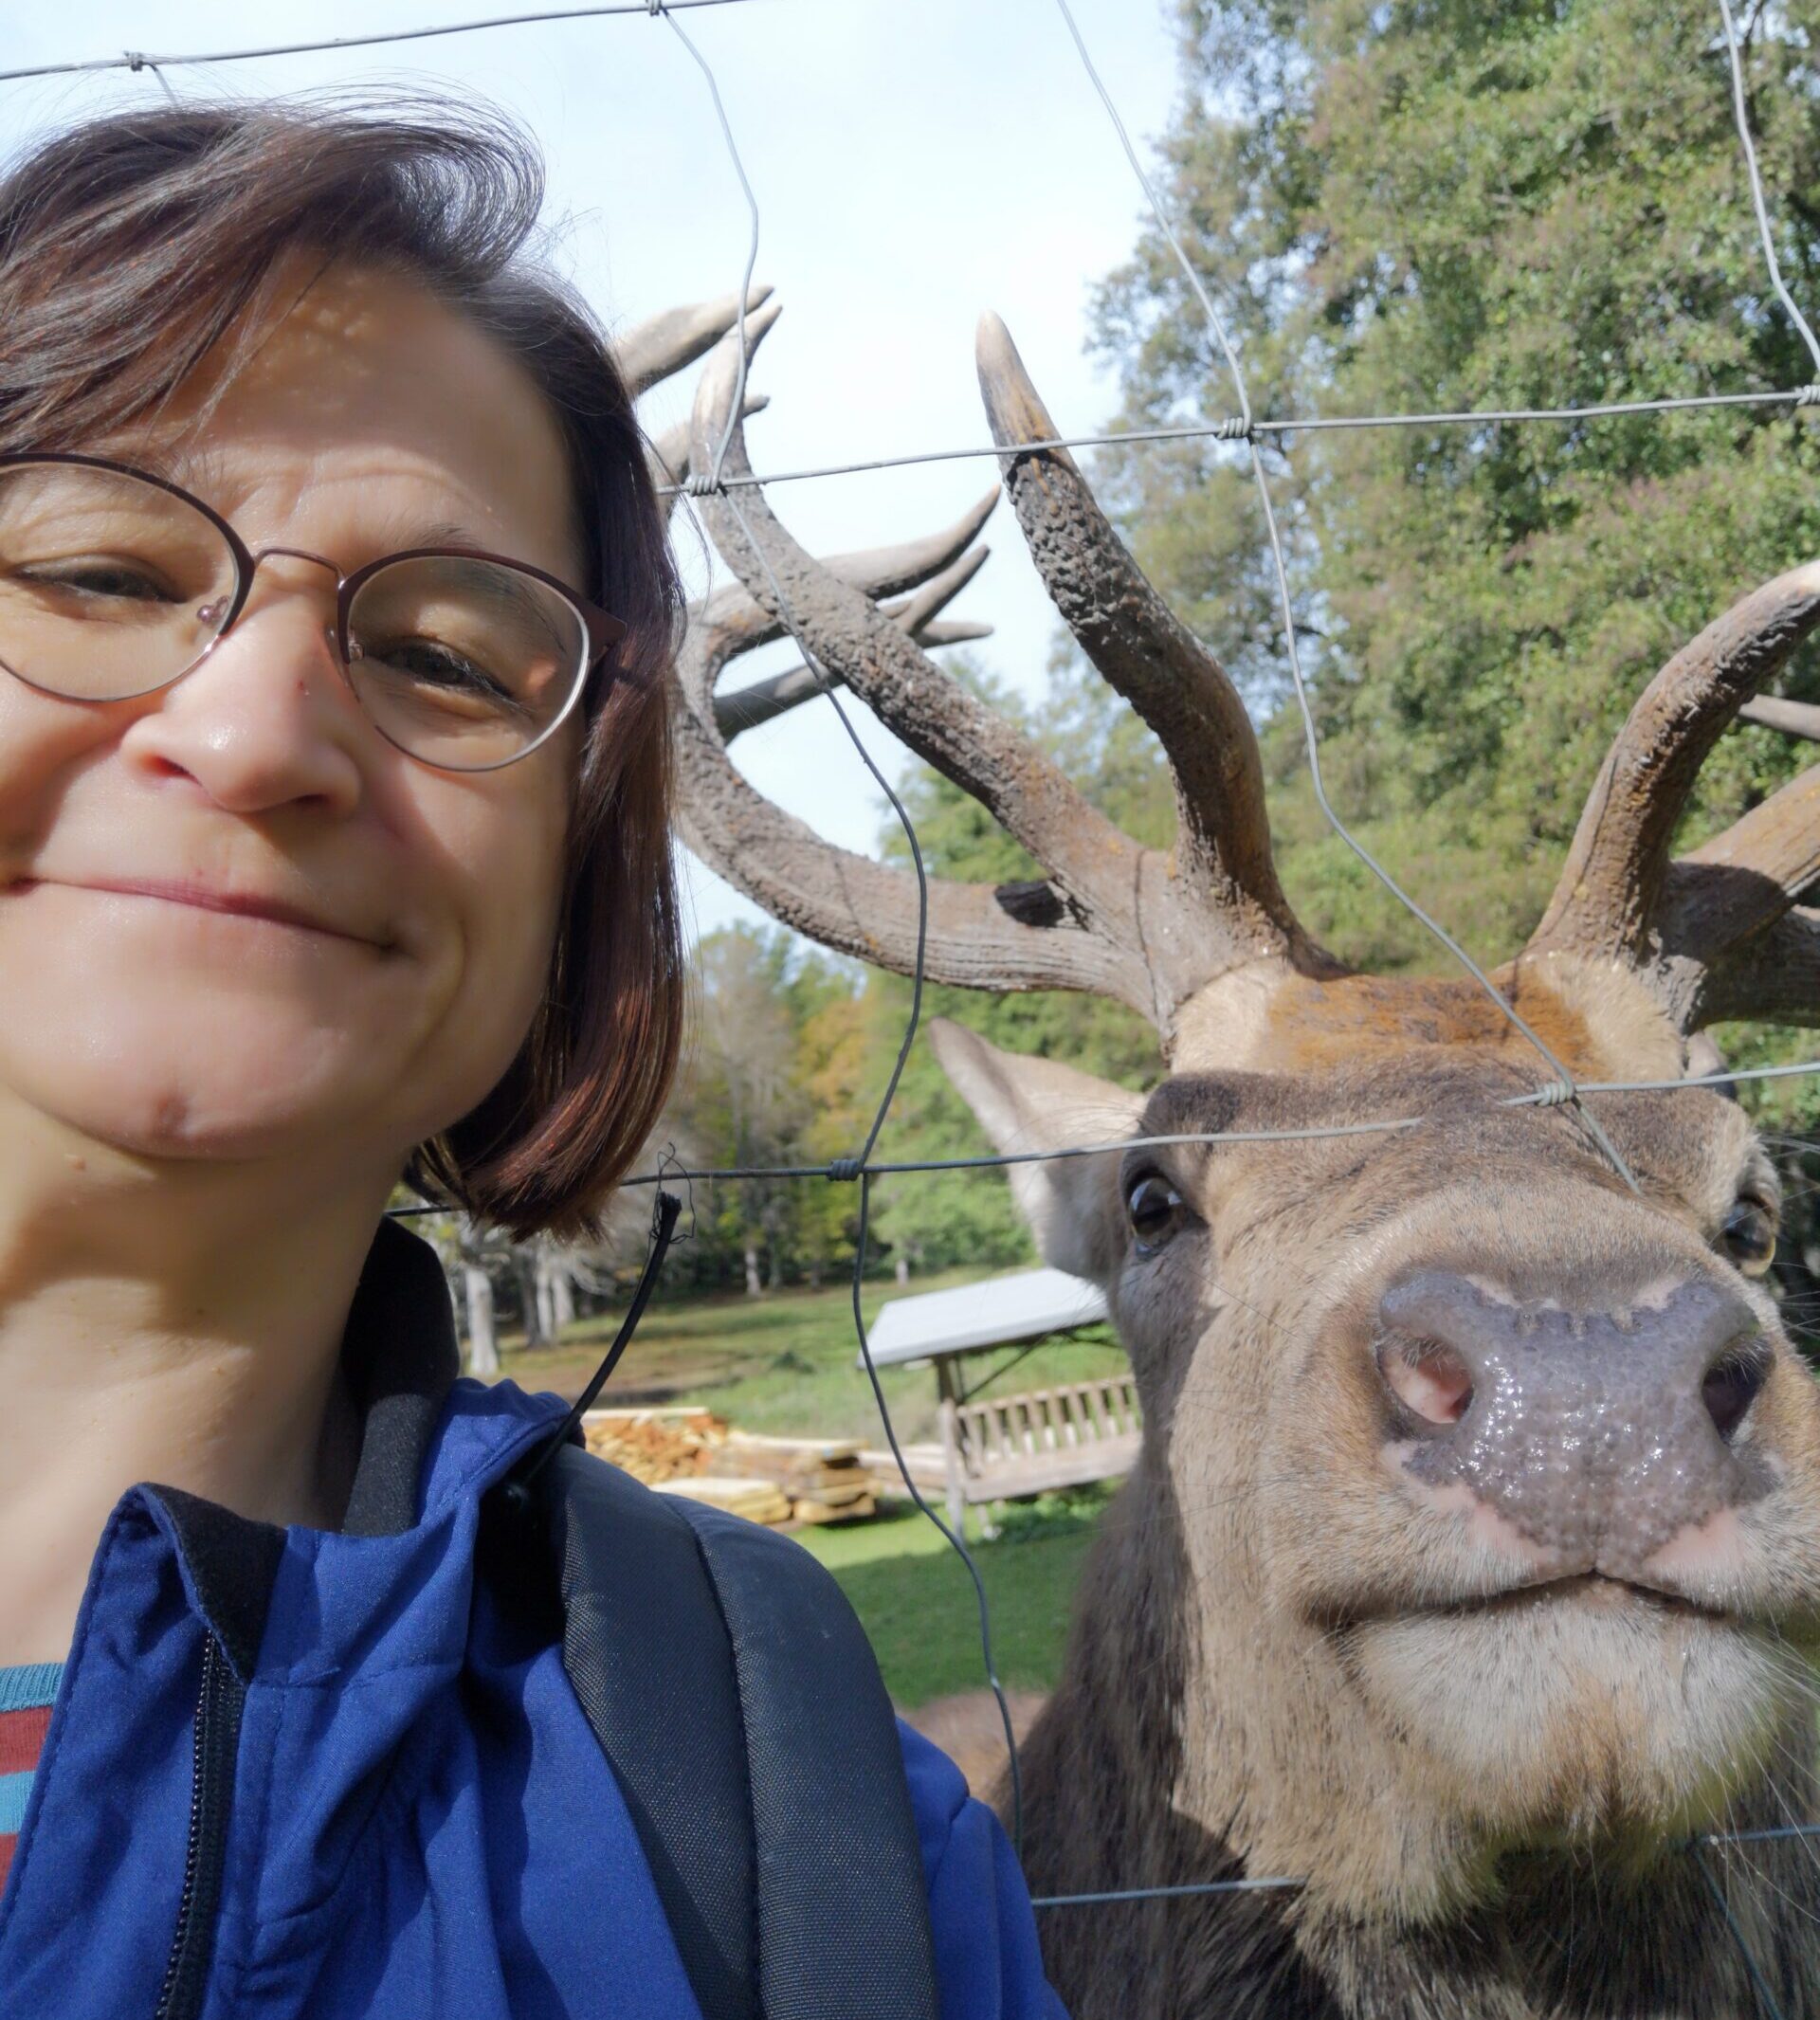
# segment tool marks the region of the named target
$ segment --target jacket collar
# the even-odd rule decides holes
[[[389,1218],[380,1223],[357,1284],[344,1332],[342,1368],[360,1423],[358,1457],[342,1535],[368,1538],[400,1535],[412,1526],[435,1433],[459,1369],[459,1353],[446,1281],[433,1247]],[[165,1511],[197,1603],[243,1681],[251,1676],[286,1535],[282,1527],[249,1520],[178,1488],[154,1487],[149,1491]]]
[[[446,1281],[434,1248],[391,1219],[382,1220],[359,1280],[344,1334],[343,1369],[362,1424],[358,1462],[342,1532],[355,1537],[399,1535],[415,1520],[420,1481],[442,1410],[459,1371],[459,1353]]]

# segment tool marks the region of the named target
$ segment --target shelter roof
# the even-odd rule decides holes
[[[873,1358],[878,1365],[899,1365],[983,1347],[1020,1342],[1108,1318],[1104,1297],[1095,1284],[1054,1268],[1044,1267],[1009,1274],[961,1287],[895,1299],[885,1304],[867,1332]]]

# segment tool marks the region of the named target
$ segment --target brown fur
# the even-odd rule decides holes
[[[1049,1972],[1075,2019],[1306,2016],[1306,2020],[1702,2020],[1755,2011],[1745,1963],[1686,1845],[1693,1832],[1815,1817],[1814,1684],[1807,1662],[1820,1641],[1820,1397],[1760,1286],[1747,1283],[1713,1246],[1741,1182],[1766,1183],[1764,1156],[1738,1107],[1705,1091],[1597,1096],[1597,1114],[1643,1187],[1631,1195],[1572,1109],[1499,1106],[1547,1077],[1474,984],[1315,981],[1280,973],[1216,987],[1177,1027],[1177,1071],[1147,1102],[1021,1064],[948,1027],[937,1036],[943,1063],[1005,1149],[1069,1142],[1076,1107],[1123,1115],[1130,1135],[1273,1130],[1420,1115],[1409,1132],[1292,1142],[1175,1146],[1025,1168],[1023,1201],[1049,1255],[1103,1282],[1145,1402],[1145,1449],[1090,1559],[1060,1684],[1024,1750],[1026,1865],[1037,1894],[1272,1874],[1303,1880],[1301,1889],[1047,1912],[1043,1928]],[[1749,1297],[1774,1354],[1749,1431],[1774,1462],[1780,1484],[1739,1515],[1736,1548],[1684,1600],[1597,1576],[1521,1591],[1493,1577],[1455,1518],[1422,1504],[1386,1464],[1387,1403],[1369,1347],[1378,1295],[1411,1265],[1497,1275],[1513,1283],[1703,1278]],[[1788,2020],[1820,2017],[1820,1840],[1713,1848],[1704,1855]],[[1680,1070],[1681,1041],[1619,973],[1566,964],[1512,978],[1520,1010],[1582,1078],[1656,1077]],[[1189,1209],[1178,1232],[1148,1260],[1134,1251],[1122,1202],[1139,1173],[1166,1174]],[[1222,1001],[1244,1070],[1216,1065]]]

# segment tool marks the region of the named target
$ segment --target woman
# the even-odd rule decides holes
[[[399,1176],[519,1234],[580,1227],[604,1201],[653,1120],[676,1060],[681,1000],[663,686],[678,597],[627,393],[588,318],[523,256],[541,191],[523,141],[476,119],[249,107],[120,116],[41,146],[0,187],[0,2013],[690,2016],[701,2010],[623,1792],[566,1673],[534,1542],[500,1538],[495,1491],[552,1439],[558,1403],[454,1380],[447,1293],[428,1251],[381,1217]],[[946,2020],[1051,2013],[1022,1885],[1002,1838],[941,1757],[905,1738],[908,1785]]]

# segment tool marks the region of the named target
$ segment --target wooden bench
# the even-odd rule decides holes
[[[1141,1419],[1135,1381],[1129,1373],[1047,1389],[992,1397],[964,1396],[957,1390],[948,1362],[938,1362],[939,1421],[948,1516],[958,1532],[966,1505],[1031,1495],[1086,1482],[1121,1477],[1134,1465],[1140,1443]]]

